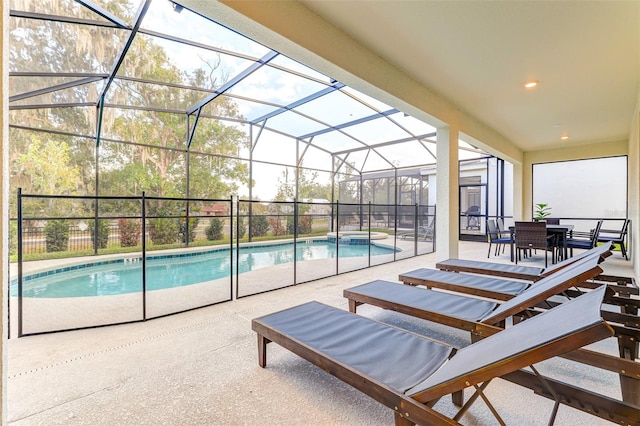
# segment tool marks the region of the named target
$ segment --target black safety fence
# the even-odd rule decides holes
[[[236,199],[206,199],[140,196],[133,197],[85,196],[49,196],[25,194],[18,190],[16,214],[11,219],[10,245],[11,263],[9,290],[9,314],[10,336],[20,336],[142,321],[224,302],[431,252],[435,246],[435,206],[293,201],[260,201]]]

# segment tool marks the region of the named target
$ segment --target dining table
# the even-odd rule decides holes
[[[557,241],[556,246],[562,250],[562,259],[567,259],[568,257],[567,239],[569,235],[574,229],[574,225],[568,224],[546,224],[547,235],[555,236]],[[514,262],[515,226],[509,226],[510,236],[510,251],[511,261]],[[555,263],[555,259],[552,259],[552,263]]]

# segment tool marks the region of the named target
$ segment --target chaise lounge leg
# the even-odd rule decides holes
[[[639,379],[620,374],[620,382],[623,401],[631,403],[636,405],[640,405],[640,381]],[[620,354],[621,358],[634,361],[638,358],[639,343],[632,336],[619,336],[618,339]]]
[[[460,407],[464,405],[464,393],[462,389],[451,394],[452,402],[454,405]]]
[[[259,334],[257,335],[258,341],[258,348],[259,366],[263,368],[267,367],[266,366],[266,353],[267,351],[266,346],[271,341],[267,339],[263,336]]]

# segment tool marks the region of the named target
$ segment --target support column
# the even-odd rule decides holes
[[[531,202],[531,182],[530,178],[528,179],[529,185],[528,184],[529,190],[525,192],[524,187],[525,177],[523,164],[514,163],[512,168],[513,172],[512,180],[513,184],[513,221],[526,220],[531,220],[531,214],[525,217],[524,213],[526,204]],[[531,169],[530,164],[527,168]],[[530,172],[528,176],[532,176]]]
[[[458,146],[459,132],[457,128],[448,126],[437,129],[436,199],[436,261],[441,261],[451,258],[457,258],[459,249],[459,167]]]

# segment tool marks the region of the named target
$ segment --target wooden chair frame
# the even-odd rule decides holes
[[[331,328],[321,342],[306,339],[298,333],[291,333],[291,325],[283,325],[279,318],[289,315],[288,324],[297,323],[296,311],[304,305],[252,320],[252,329],[257,332],[259,365],[264,368],[266,364],[268,343],[274,342],[307,360],[381,403],[394,410],[396,425],[445,425],[458,424],[459,416],[449,418],[433,409],[433,403],[447,394],[457,395],[454,401],[458,406],[462,403],[461,390],[472,385],[482,397],[486,398],[482,392],[487,383],[493,378],[516,373],[522,368],[555,356],[561,355],[612,335],[612,329],[600,316],[600,304],[605,291],[603,287],[568,303],[557,307],[467,347],[457,352],[441,367],[410,389],[404,392],[395,389],[384,382],[367,375],[354,365],[347,364],[324,349],[347,332],[350,325],[335,320],[335,316],[342,318],[347,313],[336,308],[326,307],[323,312],[322,328]],[[405,331],[399,333],[394,327],[360,317],[362,321],[375,322],[380,329],[394,329],[394,344],[381,336],[376,343],[396,352],[404,350],[403,345],[397,345],[399,335],[416,338],[415,334]],[[362,354],[360,361],[365,362],[369,354],[360,350],[348,356]],[[522,339],[522,335],[529,335],[531,339]]]
[[[618,324],[614,328],[620,351],[620,358],[597,352],[582,350],[565,355],[569,359],[620,374],[622,401],[575,387],[565,387],[567,399],[565,403],[579,409],[599,407],[595,414],[608,419],[615,417],[619,421],[627,421],[630,417],[640,422],[640,364],[636,362],[638,355],[638,342],[640,338],[640,320],[637,315],[640,300],[616,297],[611,290],[605,298],[606,302],[624,306],[628,312],[616,313],[604,310],[601,314],[604,318]],[[539,309],[546,309],[557,304],[548,301],[551,291],[538,295],[533,299],[520,295],[501,306],[502,312],[498,315],[490,315],[479,321],[467,319],[422,306],[421,300],[427,298],[430,291],[442,301],[443,295],[451,297],[452,301],[449,305],[462,304],[455,299],[464,297],[393,283],[385,283],[395,288],[378,296],[373,292],[362,291],[366,285],[345,290],[344,294],[349,300],[349,310],[356,313],[357,305],[368,304],[471,332],[473,341],[499,332],[507,315],[520,319],[531,317],[539,311],[526,308],[535,306]],[[558,292],[571,292],[570,288],[591,276],[597,276],[599,267],[590,268],[588,257],[554,278],[572,276],[554,289]],[[521,384],[526,380],[535,390],[534,380],[518,373],[514,379]],[[575,296],[583,293],[576,291],[568,295]],[[627,417],[634,411],[636,416]],[[479,304],[484,302],[475,298]],[[405,303],[407,300],[416,302]]]

